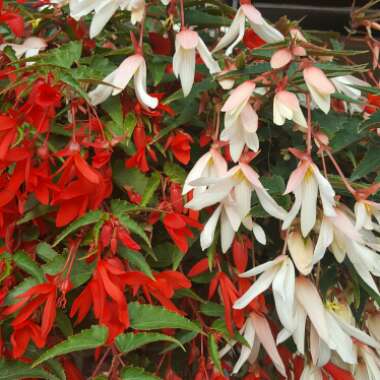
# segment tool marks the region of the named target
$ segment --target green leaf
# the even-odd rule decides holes
[[[166,176],[168,176],[172,181],[177,183],[182,184],[184,183],[187,175],[186,171],[180,166],[174,163],[167,161],[164,165],[163,170]]]
[[[98,210],[94,211],[91,211],[86,214],[73,222],[60,233],[56,239],[53,245],[54,248],[57,245],[64,239],[69,235],[78,229],[87,225],[92,224],[98,222],[101,218],[105,216],[103,212]]]
[[[82,43],[79,41],[72,41],[63,45],[58,48],[51,50],[47,53],[41,54],[39,58],[39,63],[47,64],[51,64],[57,66],[65,68],[70,68],[73,64],[75,62],[79,60],[81,56],[82,52]]]
[[[208,338],[208,342],[209,350],[212,361],[219,372],[221,373],[223,372],[219,355],[217,343],[215,338],[213,334],[209,334]]]
[[[160,341],[164,341],[173,343],[179,346],[184,350],[184,348],[180,342],[176,339],[170,336],[164,334],[158,333],[148,333],[144,332],[142,333],[130,333],[122,334],[117,337],[115,341],[118,348],[121,352],[126,353],[137,349],[147,344],[148,344]]]
[[[68,337],[74,334],[74,333],[70,318],[61,310],[63,309],[58,309],[57,312],[56,321],[55,321],[58,327],[65,336]]]
[[[35,207],[31,210],[24,214],[23,218],[22,218],[17,221],[17,225],[25,224],[26,223],[36,218],[47,214],[52,212],[55,208],[48,206],[39,204],[39,205]]]
[[[37,245],[36,250],[37,255],[42,258],[45,262],[53,261],[58,254],[51,246],[51,245],[45,242],[42,242]]]
[[[200,306],[200,310],[202,314],[213,317],[223,317],[224,315],[224,306],[210,301],[205,303]]]
[[[148,330],[167,328],[176,328],[200,332],[200,329],[198,325],[186,318],[178,314],[169,311],[163,307],[141,304],[135,302],[129,304],[129,312],[131,327],[135,329]]]
[[[46,351],[33,363],[32,367],[35,367],[40,364],[44,362],[57,356],[63,355],[68,353],[86,350],[91,349],[104,345],[106,341],[108,335],[108,331],[107,327],[95,325],[88,329],[83,330],[79,333],[71,336],[66,340],[54,346]]]
[[[62,255],[57,255],[53,260],[47,263],[42,266],[43,272],[49,275],[55,275],[62,271],[64,267],[66,260],[66,258]]]
[[[13,257],[13,259],[17,267],[18,267],[35,278],[38,282],[42,283],[46,280],[45,279],[42,269],[38,266],[38,264],[29,257],[28,254],[22,251],[17,251]]]
[[[4,252],[1,254],[0,261],[3,265],[2,272],[0,275],[0,283],[11,274],[12,270],[12,257],[8,252]]]
[[[116,211],[116,214],[114,211],[114,214],[118,219],[122,226],[128,230],[129,230],[137,235],[143,239],[148,245],[149,246],[151,246],[151,243],[143,228],[141,222],[140,224],[136,222],[128,216],[124,214],[124,215]]]
[[[380,160],[379,147],[375,146],[371,146],[365,154],[363,158],[355,169],[351,176],[351,180],[355,181],[356,180],[361,178],[375,171],[380,168]]]
[[[96,265],[96,262],[88,263],[84,260],[79,257],[77,257],[75,261],[72,269],[70,278],[72,283],[73,288],[76,288],[80,286],[89,280],[92,275],[93,272]]]
[[[134,267],[136,267],[149,277],[154,280],[154,277],[151,269],[149,265],[142,254],[142,253],[137,252],[130,250],[125,247],[119,245],[118,250],[121,256],[122,257],[128,260],[130,264]]]
[[[0,362],[0,380],[18,380],[26,378],[34,378],[50,380],[60,380],[57,377],[40,368],[31,368],[28,364],[18,361],[6,361],[2,359]]]
[[[27,277],[17,285],[10,290],[5,300],[5,305],[11,305],[19,301],[16,297],[22,294],[31,288],[39,283],[34,277]]]
[[[123,369],[120,376],[121,380],[160,380],[160,378],[150,373],[146,372],[143,368],[135,367],[128,367]]]
[[[145,206],[148,205],[152,198],[156,190],[160,184],[160,177],[159,173],[155,172],[150,176],[150,177],[147,183],[146,188],[143,195],[142,200],[140,203],[141,206]]]

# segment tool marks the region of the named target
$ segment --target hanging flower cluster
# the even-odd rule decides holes
[[[380,110],[379,69],[378,13],[371,11],[375,1],[353,10],[350,36],[339,36],[302,30],[302,23],[282,18],[272,25],[249,0],[241,0],[237,10],[217,1],[157,0],[42,0],[31,2],[0,2],[0,354],[0,378],[185,380],[262,379],[329,380],[380,380],[380,164],[378,159]],[[364,45],[360,52],[352,50],[351,41]]]

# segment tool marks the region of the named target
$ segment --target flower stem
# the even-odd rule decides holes
[[[181,24],[181,28],[182,30],[185,26],[184,9],[184,0],[180,0],[180,10]]]

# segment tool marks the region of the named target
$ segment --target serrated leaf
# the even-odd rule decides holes
[[[51,245],[45,242],[42,242],[37,245],[36,250],[37,255],[42,258],[45,262],[53,261],[58,254],[52,247]]]
[[[368,149],[363,158],[355,169],[351,176],[351,180],[355,181],[356,180],[361,178],[375,171],[380,168],[380,160],[379,149],[376,145]]]
[[[75,62],[79,60],[81,56],[82,50],[82,43],[79,41],[72,41],[68,43],[63,45],[58,48],[50,50],[48,53],[44,53],[40,55],[41,56],[35,59],[39,61],[39,63],[50,64],[61,67],[66,68],[70,68],[73,64]]]
[[[128,367],[123,369],[120,376],[122,380],[160,380],[160,378],[150,373],[146,372],[143,368],[137,367]]]
[[[164,334],[158,333],[149,333],[143,332],[145,333],[130,333],[122,334],[117,337],[115,341],[118,348],[121,352],[126,353],[137,349],[147,344],[161,341],[162,342],[164,341],[173,343],[180,347],[184,350],[184,348],[180,342],[174,338],[170,336]]]
[[[152,174],[148,180],[142,199],[140,203],[141,206],[145,206],[148,205],[152,198],[156,190],[160,184],[160,177],[159,173],[156,172],[152,173]]]
[[[128,305],[131,327],[140,330],[150,330],[166,328],[176,328],[200,332],[200,329],[198,325],[186,318],[178,314],[169,311],[163,307],[144,304],[140,304],[135,302]]]
[[[69,353],[91,349],[104,345],[107,339],[108,333],[107,327],[95,325],[88,329],[83,330],[79,333],[71,336],[66,340],[54,346],[43,353],[38,359],[34,361],[32,367],[35,367],[40,364],[46,361],[55,357]]]
[[[208,316],[215,317],[223,317],[224,313],[224,306],[210,301],[203,304],[201,304],[200,309],[201,313]]]
[[[119,245],[118,249],[120,256],[128,260],[130,264],[134,267],[138,268],[139,269],[145,274],[149,277],[154,280],[154,277],[151,269],[149,265],[142,254],[142,253],[137,252],[130,250],[125,247]]]
[[[114,214],[118,219],[122,226],[128,230],[134,233],[143,239],[148,245],[149,246],[151,246],[151,243],[142,226],[129,217],[129,216],[118,213],[114,213]]]
[[[10,290],[5,300],[5,305],[10,305],[15,303],[18,301],[16,297],[30,289],[32,287],[38,284],[38,282],[35,278],[31,277],[27,277],[17,285]]]
[[[35,278],[37,281],[41,283],[45,281],[44,275],[42,270],[35,261],[32,260],[28,255],[28,254],[22,251],[19,251],[14,254],[13,259],[17,267],[18,267]]]
[[[28,364],[18,361],[6,361],[2,359],[0,362],[0,380],[18,380],[26,378],[34,378],[50,380],[60,380],[60,379],[44,370],[40,368],[31,368]]]
[[[97,222],[102,218],[104,214],[102,211],[97,210],[95,211],[91,211],[86,214],[73,222],[60,233],[56,239],[53,245],[54,248],[57,245],[64,239],[69,235],[78,229],[87,225],[92,224]]]
[[[177,182],[175,183],[183,184],[185,181],[187,174],[185,170],[180,166],[174,163],[168,161],[164,164],[164,168],[163,168],[165,175],[169,177],[170,178],[172,182]]]
[[[77,257],[74,263],[71,273],[70,277],[73,288],[76,288],[80,286],[89,280],[92,275],[93,272],[96,264],[95,261],[91,263],[87,263],[84,259],[83,261],[80,257]]]
[[[208,339],[209,352],[211,357],[212,361],[219,372],[221,373],[223,372],[219,355],[217,343],[215,338],[213,334],[209,334]]]

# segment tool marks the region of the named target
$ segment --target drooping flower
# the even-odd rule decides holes
[[[322,70],[314,66],[308,66],[303,71],[303,76],[307,87],[310,93],[313,100],[322,111],[327,114],[330,109],[331,100],[331,96],[335,91],[334,85],[332,83],[326,76]]]
[[[288,249],[290,254],[297,269],[301,274],[306,275],[310,274],[313,267],[313,261],[314,247],[312,241],[309,237],[304,238],[298,230],[295,229],[289,232],[287,241],[288,245]]]
[[[221,39],[213,50],[215,52],[228,46],[226,51],[226,55],[230,55],[232,52],[234,47],[243,39],[245,30],[245,21],[247,19],[251,27],[258,36],[268,43],[273,43],[283,41],[284,37],[279,31],[272,26],[268,24],[261,14],[250,2],[250,0],[241,1],[241,5],[236,14],[226,34]]]
[[[220,177],[227,173],[227,163],[223,157],[216,148],[211,148],[210,150],[199,158],[190,171],[187,176],[184,184],[182,194],[184,195],[194,189],[195,193],[203,190],[206,188],[205,186],[201,187],[192,186],[191,183],[201,178],[210,178]]]
[[[292,261],[288,256],[282,255],[275,259],[257,266],[246,272],[239,274],[239,276],[245,278],[254,276],[263,273],[253,284],[244,295],[237,300],[233,305],[234,309],[243,309],[259,295],[266,291],[272,284],[272,288],[277,314],[283,326],[291,330],[293,329],[294,317],[293,313],[294,305],[295,271]]]
[[[361,230],[363,228],[367,230],[371,230],[380,228],[380,204],[376,202],[369,200],[365,199],[361,199],[356,202],[354,208],[356,220],[355,226],[357,230]],[[374,217],[376,221],[375,224],[372,219]]]
[[[213,58],[207,47],[196,31],[188,29],[183,29],[176,35],[175,46],[175,53],[173,57],[173,71],[176,77],[180,79],[183,92],[185,97],[190,93],[194,82],[195,70],[195,64],[196,52],[198,52],[204,63],[212,74],[219,72],[221,70],[217,62]]]
[[[270,62],[272,68],[275,69],[279,69],[285,66],[295,59],[295,57],[305,56],[306,52],[304,48],[300,46],[294,45],[288,48],[283,48],[276,51],[272,56]]]
[[[291,152],[295,154],[301,160],[296,170],[294,170],[290,176],[285,193],[286,194],[293,192],[295,196],[295,201],[292,207],[284,221],[283,230],[289,227],[300,210],[301,213],[300,218],[302,235],[306,237],[314,226],[316,221],[318,191],[322,203],[323,211],[326,216],[335,216],[335,211],[334,209],[335,203],[334,199],[335,193],[329,182],[320,172],[317,166],[313,163],[309,157],[296,150],[291,149]]]
[[[331,81],[335,87],[337,91],[353,99],[354,100],[358,100],[362,99],[362,91],[354,86],[368,87],[369,85],[368,83],[351,75],[343,75],[345,76],[340,76],[332,78],[331,77]],[[358,112],[362,112],[364,107],[360,104],[349,102],[343,101],[345,111],[351,113]],[[365,100],[362,101],[365,103]]]
[[[307,123],[300,106],[299,101],[296,95],[292,93],[285,90],[281,90],[274,95],[273,106],[273,123],[280,126],[284,125],[286,120],[291,120],[305,130],[307,129]]]
[[[249,346],[242,346],[239,358],[235,364],[232,373],[236,375],[247,360],[252,364],[257,360],[261,344],[262,344],[265,350],[275,366],[276,370],[280,372],[282,376],[286,377],[286,370],[284,364],[278,351],[276,345],[268,320],[262,315],[256,312],[251,312],[240,332],[243,335]],[[219,352],[219,356],[222,357],[231,350],[236,343],[236,340],[228,343],[226,347]]]
[[[379,293],[377,286],[371,275],[380,276],[380,255],[375,252],[372,248],[379,250],[378,244],[374,244],[358,231],[353,224],[353,220],[347,214],[342,207],[335,209],[335,216],[324,216],[321,223],[318,240],[314,252],[313,263],[317,262],[323,258],[327,248],[330,249],[339,263],[343,262],[346,256],[350,260],[358,274],[367,285],[372,288],[375,292]]]
[[[158,99],[149,95],[146,90],[146,65],[145,60],[142,54],[137,53],[126,58],[117,69],[113,71],[103,79],[104,84],[100,84],[88,94],[93,105],[97,105],[105,101],[109,96],[118,94],[124,90],[132,78],[133,77],[136,96],[142,106],[149,108],[156,108],[158,104]]]
[[[142,20],[145,10],[145,0],[99,0],[95,1],[91,0],[70,0],[70,16],[76,20],[81,18],[94,11],[94,15],[90,27],[90,38],[96,37],[102,30],[118,9],[124,10],[126,9],[131,12],[131,22],[134,24]]]
[[[195,210],[200,210],[206,207],[219,203],[219,204],[205,225],[201,235],[201,246],[203,250],[207,248],[212,244],[217,223],[220,217],[221,221],[221,235],[222,251],[226,252],[231,245],[235,234],[242,222],[247,228],[252,229],[254,233],[252,218],[249,216],[251,205],[251,193],[254,191],[264,209],[271,215],[282,220],[286,214],[285,210],[277,204],[264,188],[259,180],[258,174],[246,163],[241,162],[229,170],[224,176],[217,178],[202,178],[189,184],[197,186],[208,186],[208,188],[202,192],[195,195],[193,199],[184,206]]]
[[[191,147],[190,145],[193,141],[192,137],[189,134],[182,131],[179,131],[169,137],[165,146],[165,148],[170,148],[175,158],[180,162],[185,165],[189,164],[190,159],[190,155]]]
[[[259,144],[258,137],[256,133],[258,126],[258,117],[256,112],[248,102],[255,88],[255,83],[252,81],[246,81],[233,90],[221,109],[225,114],[225,118],[224,123],[225,127],[220,136],[221,141],[229,141],[230,145],[230,153],[234,162],[238,161],[243,151],[245,144],[250,149],[256,152],[259,148]]]

